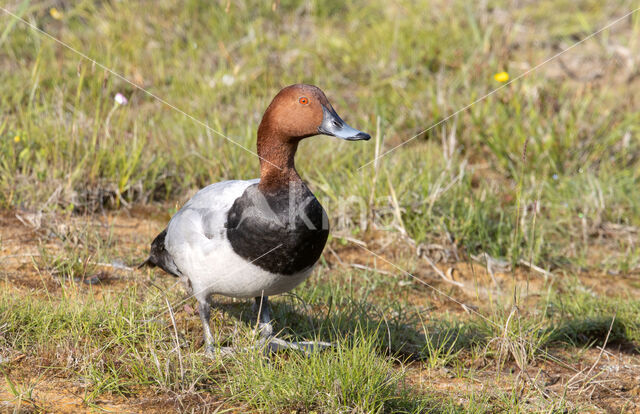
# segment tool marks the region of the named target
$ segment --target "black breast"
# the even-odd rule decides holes
[[[272,194],[265,194],[259,191],[257,183],[248,187],[242,196],[235,201],[228,214],[226,226],[228,238],[234,251],[254,264],[270,272],[286,275],[294,274],[311,266],[319,259],[328,237],[329,227],[327,215],[318,201],[304,183],[291,183],[291,187]]]

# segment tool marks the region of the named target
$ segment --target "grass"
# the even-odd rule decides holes
[[[259,409],[276,411],[290,409],[305,411],[336,412],[351,410],[363,412],[424,412],[432,408],[433,402],[424,397],[412,395],[404,382],[404,371],[396,368],[393,360],[380,357],[376,352],[377,346],[377,338],[364,335],[356,331],[356,337],[351,341],[344,341],[334,350],[308,358],[299,354],[293,354],[286,358],[279,357],[268,359],[251,355],[238,361],[239,373],[231,378],[228,385],[235,398]],[[449,409],[455,409],[455,405],[449,402]]]
[[[80,409],[97,408],[108,398],[119,411],[139,401],[143,409],[329,412],[568,412],[633,410],[633,394],[600,381],[602,358],[612,358],[615,346],[628,367],[637,365],[640,198],[640,106],[636,97],[640,15],[634,14],[434,128],[429,127],[502,85],[492,75],[505,70],[514,78],[638,6],[631,1],[443,2],[282,1],[249,3],[187,1],[121,2],[22,0],[2,6],[209,126],[210,130],[2,12],[0,20],[0,209],[18,213],[30,227],[9,220],[1,235],[0,362],[12,408],[48,411],[46,387],[81,388]],[[301,144],[297,168],[330,214],[333,235],[313,279],[277,301],[274,309],[281,335],[290,339],[318,338],[338,343],[335,349],[306,359],[295,353],[266,357],[254,352],[224,363],[207,360],[200,353],[201,331],[191,302],[170,307],[177,321],[172,323],[165,298],[175,305],[183,299],[171,280],[158,273],[122,270],[121,263],[134,264],[143,259],[149,241],[181,203],[203,185],[231,178],[256,178],[258,159],[221,135],[253,150],[260,116],[280,87],[297,81],[318,84],[348,123],[373,135],[372,142],[352,144],[318,136]],[[221,343],[252,343],[251,319],[244,304],[223,301],[212,326]],[[357,247],[361,243],[459,302],[453,302]],[[557,357],[578,367],[599,366],[588,380],[556,362]],[[372,164],[370,160],[412,137],[410,141]],[[116,92],[128,97],[127,106],[114,103]],[[629,379],[638,373],[619,368]],[[595,359],[604,344],[608,353]],[[429,257],[437,271],[417,251]]]
[[[546,360],[548,351],[565,347],[601,345],[611,324],[610,307],[613,302],[571,292],[551,298],[541,306],[549,311],[537,314],[535,309],[508,313],[497,310],[487,318],[437,315],[431,322],[423,320],[424,311],[405,299],[397,307],[376,297],[375,291],[389,292],[385,275],[377,274],[365,275],[369,282],[361,285],[346,273],[331,269],[333,284],[322,280],[311,282],[301,298],[287,296],[276,301],[274,313],[283,337],[327,340],[337,344],[335,348],[306,357],[296,352],[266,357],[258,351],[244,352],[228,360],[210,361],[201,351],[201,331],[197,317],[181,306],[181,292],[169,289],[165,293],[176,313],[175,325],[169,317],[163,295],[151,286],[156,283],[171,285],[170,280],[141,278],[122,288],[87,284],[71,279],[58,286],[54,292],[39,289],[33,297],[8,285],[0,299],[0,324],[3,328],[0,348],[27,356],[68,382],[82,382],[82,401],[89,406],[105,396],[131,398],[148,389],[177,396],[172,401],[176,410],[190,409],[205,401],[210,407],[223,401],[230,407],[272,412],[295,410],[306,412],[334,412],[353,410],[361,412],[477,412],[520,409],[530,411],[527,399],[540,398],[536,389],[527,391],[528,398],[510,395],[509,391],[457,393],[457,398],[437,390],[414,391],[412,387],[416,380],[409,370],[417,364],[430,372],[444,371],[457,380],[480,378],[488,370],[511,380],[513,365],[525,373]],[[253,332],[246,305],[226,302],[212,322],[220,343],[251,344]],[[628,344],[636,340],[639,330],[633,307],[618,313],[608,344]],[[46,410],[46,402],[39,402],[23,392],[16,394],[25,405],[34,400]],[[233,317],[246,321],[248,325],[229,325]],[[568,404],[560,395],[550,406]],[[36,378],[30,388],[46,380]]]

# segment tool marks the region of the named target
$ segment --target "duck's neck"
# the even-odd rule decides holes
[[[288,188],[291,182],[297,182],[301,180],[295,168],[294,159],[299,140],[290,140],[280,136],[274,131],[264,128],[262,124],[258,130],[257,151],[260,161],[260,178],[259,189],[264,192],[273,192]]]

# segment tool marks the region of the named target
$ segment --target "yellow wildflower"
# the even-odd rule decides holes
[[[63,13],[59,11],[59,10],[55,8],[51,8],[50,11],[50,16],[56,20],[62,20],[63,16]]]
[[[16,135],[14,138],[14,142],[17,143],[19,143],[21,139],[19,135]]]
[[[509,79],[509,75],[508,73],[503,71],[503,72],[496,73],[494,76],[494,79],[499,82],[507,82]]]

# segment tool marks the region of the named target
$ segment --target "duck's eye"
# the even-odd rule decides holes
[[[309,102],[309,101],[307,97],[300,97],[299,99],[299,103],[303,105],[307,105]]]

